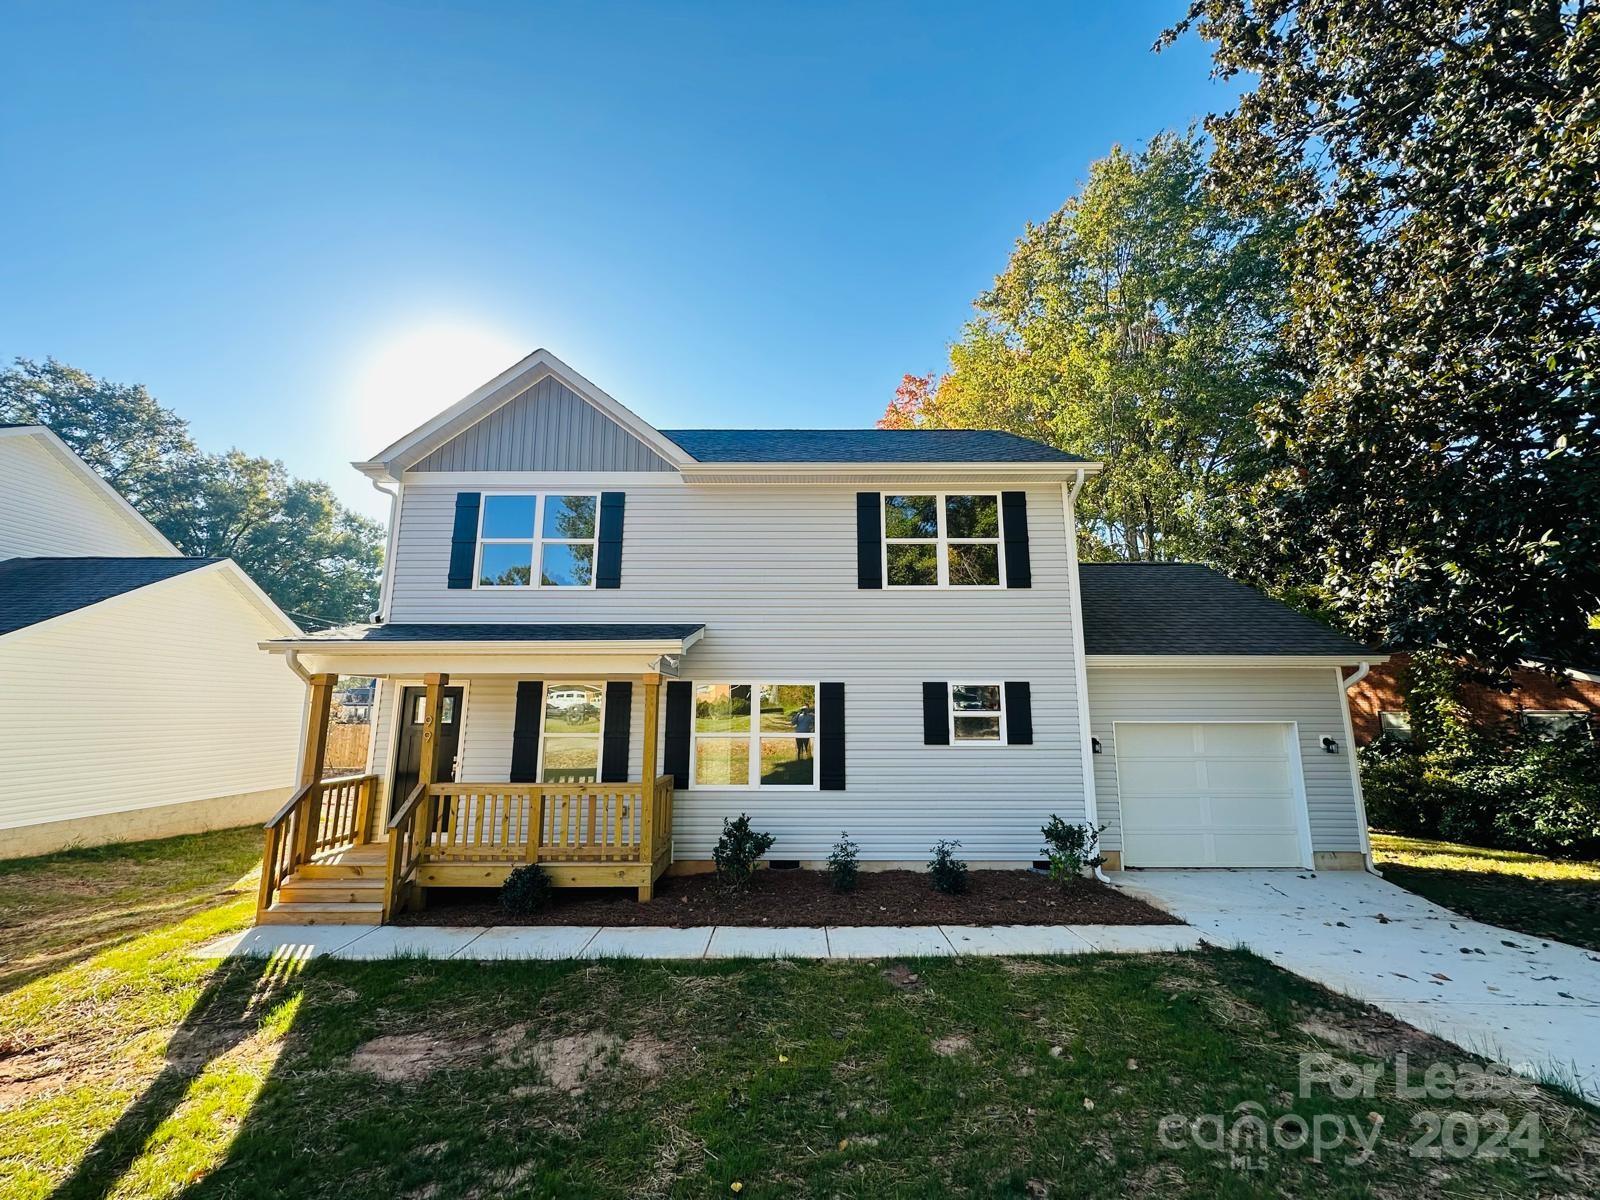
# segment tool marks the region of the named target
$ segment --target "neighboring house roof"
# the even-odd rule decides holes
[[[0,561],[0,635],[8,634],[191,571],[228,560],[208,558],[143,557],[65,558],[19,558]]]
[[[704,624],[509,624],[395,624],[342,626],[277,640],[283,643],[303,644],[324,643],[363,645],[402,645],[411,643],[504,641],[512,642],[596,642],[691,640],[704,631]]]
[[[855,429],[688,429],[660,431],[699,462],[774,463],[897,463],[1088,462],[1082,458],[1020,436],[997,430],[919,429],[905,430]]]
[[[1204,565],[1173,563],[1083,563],[1080,572],[1085,651],[1089,656],[1247,656],[1341,658],[1351,661],[1382,659],[1383,655],[1259,592]]]

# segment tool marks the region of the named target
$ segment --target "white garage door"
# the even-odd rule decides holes
[[[1302,865],[1298,789],[1295,785],[1290,749],[1291,725],[1275,723],[1116,723],[1114,727],[1125,867],[1261,867]]]

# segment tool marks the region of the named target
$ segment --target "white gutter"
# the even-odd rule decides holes
[[[1087,685],[1087,660],[1084,637],[1075,509],[1076,501],[1091,468],[1088,464],[1077,469],[1072,484],[1062,483],[1069,575],[1070,614],[1072,626],[1073,650],[1076,662],[1076,694],[1079,713],[1085,821],[1092,828],[1097,825],[1098,810],[1094,776],[1093,743]],[[1102,868],[1097,865],[1093,870],[1096,878],[1103,883],[1110,883]]]
[[[1371,661],[1362,661],[1354,674],[1347,679],[1343,676],[1342,668],[1336,667],[1335,672],[1340,682],[1341,711],[1347,751],[1350,757],[1350,771],[1357,811],[1359,836],[1366,872],[1382,877],[1376,868],[1372,853],[1367,816],[1353,731],[1353,725],[1350,714],[1348,689],[1361,682],[1371,670]]]
[[[289,649],[284,654],[287,665],[303,682],[309,686],[311,681],[311,676],[300,663],[297,650]],[[264,644],[260,648],[267,649]]]

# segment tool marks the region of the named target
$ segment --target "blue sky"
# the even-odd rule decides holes
[[[349,467],[535,346],[546,346],[656,425],[859,426],[877,419],[903,372],[934,369],[1027,221],[1045,218],[1080,184],[1091,159],[1229,104],[1196,39],[1156,56],[1149,46],[1185,3],[900,4],[573,4],[93,5],[0,1],[7,67],[0,74],[0,358],[53,356],[116,381],[140,382],[190,421],[202,446],[282,457],[296,473],[330,480],[346,500],[377,516],[385,505]]]

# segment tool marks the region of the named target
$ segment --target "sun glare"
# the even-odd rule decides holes
[[[397,332],[372,347],[358,363],[351,410],[358,423],[358,436],[374,450],[406,433],[442,409],[448,407],[525,356],[533,349],[492,328],[461,322],[431,322]]]

